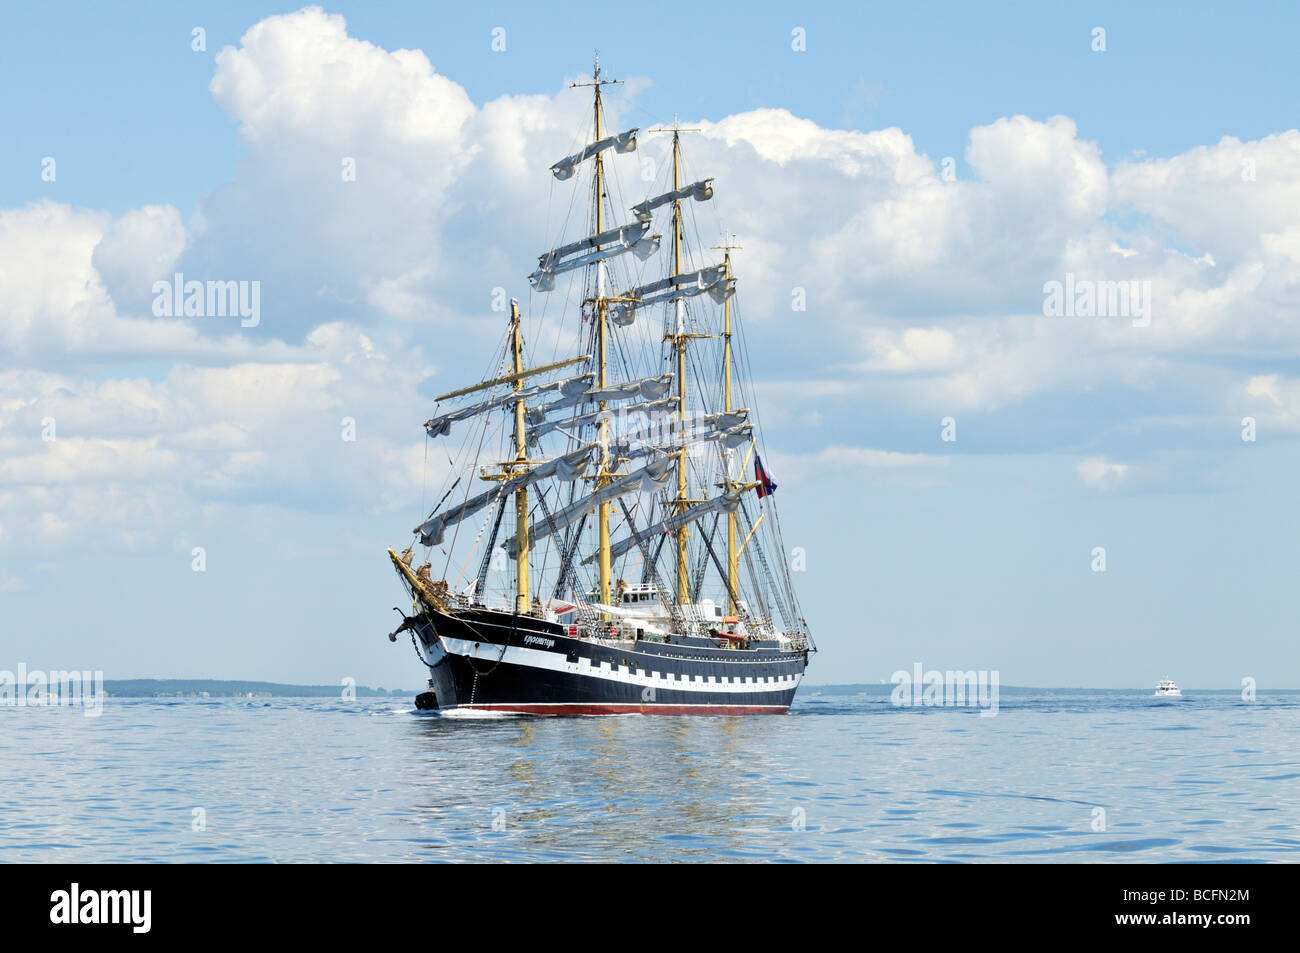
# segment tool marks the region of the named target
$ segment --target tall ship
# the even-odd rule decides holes
[[[631,156],[638,190],[625,199],[617,159],[636,152],[640,129],[608,133],[601,93],[609,84],[597,61],[590,80],[572,84],[590,90],[595,102],[578,150],[551,165],[570,235],[557,234],[528,278],[532,289],[527,321],[512,298],[502,344],[482,379],[442,395],[424,428],[450,466],[434,506],[405,550],[388,554],[413,603],[390,640],[407,633],[430,678],[416,706],[443,711],[481,710],[543,715],[785,713],[816,649],[796,598],[774,499],[777,484],[766,468],[732,265],[733,240],[710,246],[686,238],[701,233],[694,215],[715,194],[712,177],[686,182],[681,125],[645,131],[671,137],[671,161],[655,176],[653,161]]]

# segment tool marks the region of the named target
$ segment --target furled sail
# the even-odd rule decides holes
[[[713,194],[711,183],[714,179],[711,178],[695,182],[682,188],[646,200],[631,208],[638,221],[647,222],[651,220],[653,210],[674,201],[690,198],[703,202],[712,198]]]
[[[579,400],[585,402],[619,400],[639,397],[645,399],[656,399],[667,394],[672,385],[671,375],[662,375],[652,378],[635,379],[606,386],[589,388],[579,396]]]
[[[666,435],[645,431],[640,434],[630,434],[625,441],[611,448],[611,452],[620,457],[634,458],[656,452],[671,453],[683,447],[708,442],[720,442],[728,449],[734,449],[752,440],[752,427],[747,423],[732,428],[715,430],[699,429],[684,432],[673,431]],[[665,438],[659,441],[653,437]]]
[[[632,251],[642,262],[659,250],[661,235],[648,235],[652,223],[639,221],[607,230],[549,251],[539,256],[538,268],[528,276],[533,287],[540,291],[553,291],[557,275]]]
[[[581,375],[532,386],[520,391],[512,391],[494,398],[448,412],[425,422],[426,433],[432,438],[449,434],[452,423],[467,419],[503,406],[510,405],[521,399],[526,399],[557,390],[565,396],[579,394],[587,390],[594,374],[590,372]]]
[[[445,532],[447,528],[478,512],[499,498],[504,491],[504,486],[496,486],[448,510],[432,515],[414,530],[423,545],[430,546],[440,545],[443,541]]]
[[[642,541],[675,531],[709,514],[716,513],[734,512],[738,507],[743,490],[733,490],[672,516],[639,532],[639,536]],[[634,534],[610,546],[610,558],[619,558],[638,544],[638,535]],[[594,554],[584,559],[584,563],[589,563],[596,558]]]
[[[535,441],[546,434],[561,427],[580,427],[598,423],[604,420],[611,420],[620,415],[627,416],[654,413],[658,411],[665,411],[677,405],[678,397],[668,397],[657,400],[645,401],[618,408],[608,408],[592,411],[575,417],[541,422],[530,428],[530,440]]]
[[[433,514],[415,530],[424,545],[438,545],[442,543],[446,528],[481,510],[503,495],[546,478],[556,477],[570,482],[581,477],[594,458],[594,444],[579,449],[544,462],[481,494],[440,513]]]
[[[582,515],[597,506],[639,489],[643,492],[655,492],[665,484],[673,470],[673,459],[665,459],[652,462],[646,466],[616,478],[612,482],[554,514],[550,518],[534,522],[530,530],[529,537],[531,542],[565,528],[578,521]],[[515,537],[511,536],[500,545],[509,552],[514,553]]]
[[[618,325],[627,326],[633,323],[637,307],[673,302],[682,298],[700,295],[706,292],[720,305],[735,293],[735,278],[728,278],[726,265],[716,265],[703,268],[693,272],[674,275],[633,289],[620,297],[637,300],[616,302],[611,305],[609,316]]]
[[[665,396],[672,386],[672,374],[666,374],[653,377],[635,379],[601,387],[591,386],[580,391],[566,392],[561,399],[529,409],[528,418],[533,425],[541,423],[551,412],[582,403],[618,401],[631,399],[656,400]]]
[[[611,147],[618,153],[628,153],[636,150],[638,127],[627,131],[601,139],[588,145],[580,152],[563,158],[550,167],[557,180],[565,181],[571,178],[580,163]]]
[[[512,490],[520,486],[532,484],[538,480],[553,477],[570,482],[580,478],[594,458],[594,445],[587,446],[544,462],[531,468],[524,474],[508,482],[507,486]]]
[[[634,429],[629,427],[627,437],[633,440],[644,440],[656,436],[661,437],[664,441],[690,439],[717,439],[724,434],[731,434],[747,427],[748,408],[741,408],[733,411],[712,413],[700,415],[688,415],[684,420],[674,417],[655,420],[647,419],[646,426]]]

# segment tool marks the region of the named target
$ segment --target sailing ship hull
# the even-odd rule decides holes
[[[806,651],[774,648],[724,649],[689,643],[705,641],[599,643],[567,637],[565,626],[494,610],[473,609],[453,614],[429,611],[413,627],[430,674],[430,691],[420,698],[421,707],[443,710],[464,709],[547,715],[657,714],[696,715],[782,714],[788,710],[808,662]]]

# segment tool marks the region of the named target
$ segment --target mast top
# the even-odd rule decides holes
[[[661,133],[672,132],[676,138],[682,132],[702,132],[703,130],[698,127],[682,127],[676,114],[675,113],[672,125],[648,129],[647,133]]]
[[[611,79],[602,79],[598,50],[595,55],[592,78],[592,82],[575,82],[570,84],[570,88],[587,87],[600,87],[606,85],[622,84],[623,80]]]

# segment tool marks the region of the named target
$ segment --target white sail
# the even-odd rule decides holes
[[[503,492],[503,487],[498,486],[440,513],[433,514],[414,530],[423,545],[434,546],[442,544],[446,529],[481,510],[499,498]]]
[[[610,308],[610,319],[620,326],[628,326],[634,322],[637,308],[678,301],[685,298],[707,293],[720,305],[735,292],[735,279],[727,276],[726,265],[715,265],[692,272],[673,275],[633,289],[619,297],[637,300],[616,302]]]
[[[528,276],[530,283],[539,291],[553,291],[557,275],[632,251],[642,262],[658,251],[661,239],[660,235],[648,235],[652,223],[647,221],[626,224],[552,250],[539,256],[538,268]]]
[[[450,433],[452,423],[467,419],[502,406],[510,405],[521,399],[526,399],[557,390],[566,395],[585,392],[594,373],[588,372],[581,375],[532,386],[519,391],[512,391],[494,398],[448,412],[425,422],[424,426],[429,437],[443,436]]]
[[[656,432],[661,435],[665,441],[693,437],[716,436],[741,429],[747,424],[749,408],[741,408],[733,411],[712,413],[700,415],[692,414],[682,419],[675,416],[647,421],[647,426],[635,430],[629,429],[627,436],[633,439],[645,439]]]
[[[655,209],[672,202],[688,198],[693,198],[697,201],[707,201],[713,197],[712,178],[695,182],[682,188],[646,200],[631,208],[638,221],[649,222]]]
[[[662,375],[654,378],[636,379],[606,386],[588,388],[578,399],[584,402],[619,400],[640,397],[644,399],[656,399],[667,394],[672,385],[671,375]]]
[[[695,428],[684,432],[676,429],[671,429],[666,433],[656,433],[653,429],[631,434],[622,442],[611,448],[611,452],[618,456],[633,458],[653,453],[672,453],[684,447],[709,442],[721,442],[727,449],[734,449],[752,440],[752,427],[747,423],[732,428],[712,430],[701,428]]]
[[[621,415],[648,414],[669,409],[676,406],[678,397],[667,397],[658,400],[643,402],[619,408],[607,408],[586,413],[572,418],[544,421],[530,428],[530,439],[534,441],[548,433],[562,427],[570,427],[574,428],[599,423],[604,420],[612,420]]]
[[[531,424],[540,424],[551,412],[579,404],[603,401],[616,401],[634,399],[656,400],[665,396],[672,386],[672,375],[667,374],[654,377],[635,379],[603,387],[591,386],[579,391],[569,392],[561,399],[529,409],[528,418]]]
[[[703,517],[713,513],[733,512],[738,508],[742,491],[734,490],[692,507],[611,545],[610,550],[610,558],[619,558],[638,544],[638,535],[642,543],[665,533],[673,532]],[[582,561],[588,564],[596,558],[594,554]]]
[[[555,477],[569,482],[580,478],[594,459],[594,445],[590,445],[539,464],[483,493],[440,513],[433,514],[413,532],[419,533],[423,545],[438,545],[442,543],[446,528],[481,510],[501,496],[544,479]]]
[[[563,181],[571,178],[580,163],[611,147],[618,153],[627,153],[635,151],[637,146],[636,134],[639,128],[633,128],[624,132],[593,142],[579,152],[561,159],[550,167],[556,179]]]
[[[603,503],[608,502],[639,489],[643,492],[655,492],[665,484],[672,471],[673,463],[671,459],[653,461],[646,466],[617,478],[612,482],[545,519],[535,521],[531,526],[529,537],[532,542],[572,525],[586,512]],[[500,545],[510,553],[514,553],[515,537],[511,536]]]
[[[529,485],[543,479],[554,477],[570,482],[580,478],[594,458],[594,445],[589,445],[575,451],[559,456],[530,468],[527,473],[508,482],[507,487],[512,490],[522,486]]]

